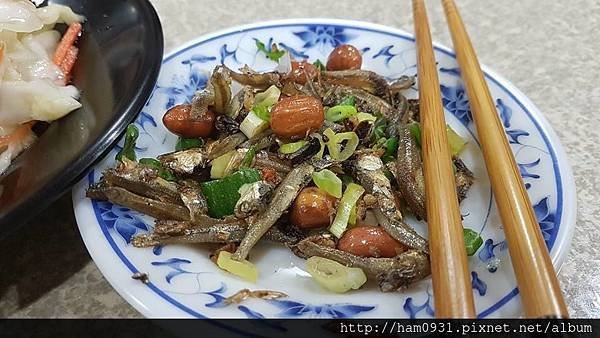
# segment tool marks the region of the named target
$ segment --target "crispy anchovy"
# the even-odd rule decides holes
[[[259,181],[243,186],[240,190],[240,198],[235,205],[234,212],[235,216],[240,219],[244,219],[258,212],[262,212],[266,209],[267,203],[273,191],[273,187],[269,184],[263,181]]]
[[[123,161],[118,161],[116,167],[107,169],[103,173],[103,180],[109,185],[121,187],[131,192],[153,199],[176,204],[183,205],[178,189],[178,184],[174,182],[169,182],[158,176],[158,170],[149,166],[141,165],[136,162],[124,158]]]
[[[262,151],[256,154],[255,159],[254,166],[261,168],[270,168],[275,170],[279,173],[285,175],[289,174],[293,168],[291,164],[287,161],[281,159],[276,155],[270,152]]]
[[[402,215],[396,205],[394,196],[389,179],[385,175],[383,170],[384,165],[379,157],[369,154],[359,154],[355,165],[358,178],[364,188],[377,199],[376,215],[379,223],[390,235],[400,242],[414,249],[428,252],[428,242],[422,237],[411,227],[402,220]]]
[[[185,175],[192,175],[198,170],[206,167],[211,160],[224,154],[234,149],[245,141],[247,137],[242,133],[236,133],[215,141],[202,148],[195,148],[164,154],[157,157],[158,160],[166,167],[178,174]]]
[[[232,95],[231,90],[231,79],[227,71],[222,71],[223,66],[217,66],[213,72],[210,81],[214,95],[214,104],[212,108],[216,114],[225,114]]]
[[[208,110],[208,107],[213,105],[215,97],[214,98],[214,93],[210,85],[202,91],[197,91],[192,99],[191,106],[191,118],[200,118],[205,115]]]
[[[474,174],[469,170],[461,159],[455,158],[453,162],[456,168],[455,178],[456,182],[457,192],[459,203],[465,198],[468,191],[472,185],[474,181]]]
[[[322,81],[329,84],[340,85],[361,89],[369,93],[389,101],[390,93],[390,89],[386,79],[374,72],[366,70],[343,70],[341,71],[325,71],[321,72],[321,77]]]
[[[190,220],[190,212],[186,207],[167,202],[155,200],[133,193],[121,187],[109,186],[101,183],[89,188],[87,192],[88,197],[101,200],[107,200],[114,204],[118,204],[137,211],[155,218],[163,219],[186,220]]]
[[[337,104],[350,95],[355,97],[355,104],[357,109],[362,112],[374,114],[380,114],[389,120],[394,119],[397,112],[393,106],[385,100],[372,94],[360,89],[343,86],[331,86],[325,94],[323,98],[323,104],[327,106],[332,106]]]
[[[396,168],[398,186],[403,198],[412,212],[421,219],[426,220],[425,199],[425,191],[422,164],[419,150],[413,137],[407,127],[403,125],[398,127],[399,146],[397,155]]]
[[[254,71],[247,66],[244,66],[241,70],[240,68],[241,73],[234,72],[234,71],[224,66],[223,67],[224,71],[226,71],[233,80],[243,85],[250,86],[259,89],[266,89],[272,85],[281,86],[281,74],[276,72],[272,72],[258,73]]]
[[[427,240],[421,236],[409,225],[401,219],[393,219],[386,216],[384,214],[381,210],[374,210],[375,216],[380,226],[395,239],[411,248],[422,251],[429,254],[429,248]]]
[[[210,143],[205,147],[206,155],[207,159],[210,160],[214,159],[230,151],[235,149],[247,140],[246,136],[240,132],[228,136]]]
[[[179,189],[181,199],[190,212],[190,217],[192,221],[198,221],[202,220],[207,213],[207,203],[206,199],[202,193],[199,184],[192,180],[186,180],[181,182]]]
[[[402,124],[408,124],[421,121],[420,120],[420,115],[419,117],[420,112],[419,107],[419,100],[417,99],[409,99],[407,100],[408,104],[408,109],[403,115],[401,120]]]
[[[411,88],[415,83],[415,76],[408,76],[404,75],[399,78],[391,83],[389,86],[391,93],[394,94],[401,91]]]
[[[133,245],[137,247],[148,247],[158,245],[172,244],[213,243],[233,243],[242,241],[246,234],[248,229],[244,222],[240,222],[225,224],[219,224],[208,227],[203,227],[194,225],[188,222],[170,221],[157,221],[154,233],[135,236],[132,240]],[[263,236],[264,240],[292,245],[298,242],[299,238],[295,236],[282,232],[278,227],[272,227]],[[160,232],[156,229],[163,229]],[[171,229],[166,232],[165,229]]]
[[[309,181],[315,168],[309,163],[303,163],[292,170],[278,186],[275,191],[274,195],[265,212],[261,213],[250,221],[249,230],[238,248],[232,257],[237,260],[241,260],[245,259],[252,248],[265,233],[282,215],[287,210],[294,200],[299,192]]]
[[[309,257],[316,256],[330,259],[347,266],[361,268],[368,276],[376,279],[382,292],[400,291],[412,283],[423,279],[431,273],[430,269],[429,258],[427,254],[416,250],[409,250],[393,258],[379,258],[361,257],[324,245],[320,245],[314,242],[314,238],[309,237],[299,242],[295,247],[295,252],[300,252],[303,257]]]
[[[226,109],[225,114],[233,119],[236,119],[243,107],[243,104],[247,94],[248,89],[251,91],[251,87],[246,86],[234,95],[231,99]]]
[[[258,150],[265,149],[269,148],[276,143],[276,136],[271,129],[268,129],[258,134],[247,140],[240,145],[241,148],[249,148],[253,146]]]

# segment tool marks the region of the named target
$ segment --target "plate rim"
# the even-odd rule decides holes
[[[537,126],[543,138],[547,138],[549,149],[554,154],[555,158],[553,165],[557,170],[553,178],[560,178],[562,191],[563,201],[561,226],[556,236],[556,240],[550,254],[555,268],[558,273],[567,256],[574,233],[577,207],[575,183],[569,159],[559,138],[544,115],[530,99],[512,83],[489,67],[482,65],[486,77],[505,89],[529,114],[531,119]],[[171,49],[163,58],[163,63],[174,56],[198,44],[207,42],[225,35],[256,29],[281,26],[321,24],[346,26],[352,28],[371,30],[390,33],[402,36],[414,41],[414,35],[402,29],[369,22],[354,20],[323,18],[298,18],[296,19],[270,20],[230,27],[201,35]],[[93,242],[86,241],[88,231],[83,228],[80,221],[84,216],[79,216],[78,210],[88,208],[91,202],[80,199],[78,188],[87,179],[88,175],[74,187],[72,196],[77,223],[87,249],[94,261],[99,267],[112,263],[107,259],[92,251]],[[157,313],[152,312],[125,288],[121,288],[121,284],[114,273],[107,276],[103,269],[99,269],[115,290],[145,317],[153,318],[158,317]],[[442,44],[434,42],[435,48],[455,58],[455,53],[449,48]],[[175,314],[171,311],[166,311],[165,316],[184,316],[188,317],[190,313],[178,308],[179,315]],[[505,297],[507,301],[513,298],[515,294],[511,292]],[[159,297],[160,301],[174,305],[165,299]],[[129,272],[122,263],[120,267]],[[113,255],[118,257],[115,251],[111,250]],[[149,293],[156,298],[156,292]],[[110,247],[108,242],[101,245]]]

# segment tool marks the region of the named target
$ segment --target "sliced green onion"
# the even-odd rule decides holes
[[[222,250],[224,251],[220,251],[219,255],[217,259],[217,264],[220,268],[229,272],[246,280],[254,283],[258,278],[258,271],[255,265],[250,262],[246,260],[238,261],[231,258],[232,254],[230,252]]]
[[[318,59],[312,64],[319,70],[322,71],[326,70],[326,68],[324,64]]]
[[[464,148],[467,142],[460,136],[448,125],[446,127],[446,133],[451,153],[454,156],[458,155]],[[409,129],[412,135],[415,139],[418,147],[422,147],[421,129],[419,123],[414,122],[408,125]]]
[[[269,109],[265,106],[259,105],[258,106],[254,106],[251,111],[258,117],[262,120],[269,123],[271,118]]]
[[[211,166],[210,175],[211,179],[217,179],[222,178],[226,176],[226,170],[232,158],[238,151],[233,150],[226,153],[216,158],[212,161]]]
[[[351,211],[359,199],[365,191],[363,187],[359,185],[354,183],[350,183],[346,189],[340,201],[336,214],[335,218],[332,224],[329,229],[330,232],[338,238],[340,238],[345,231],[347,227]]]
[[[320,149],[318,153],[314,155],[314,158],[319,159],[321,159],[323,156],[326,145],[327,144],[323,141],[323,137],[319,134],[315,134],[314,137],[315,137],[319,140],[320,144]]]
[[[240,125],[240,130],[247,136],[245,137],[251,138],[265,130],[269,128],[269,124],[270,123],[256,115],[255,111],[250,111]]]
[[[360,141],[358,135],[354,132],[346,132],[337,134],[329,128],[324,131],[324,135],[328,138],[327,146],[331,157],[334,161],[344,161],[351,157],[358,146]],[[343,150],[341,149],[345,140],[346,142]]]
[[[263,92],[256,94],[255,97],[254,106],[262,106],[270,108],[278,102],[281,92],[279,88],[273,85]]]
[[[254,146],[250,147],[246,153],[240,165],[241,168],[248,167],[250,167],[255,156],[257,151],[257,148],[255,144]]]
[[[467,142],[460,136],[448,125],[447,125],[446,129],[448,141],[452,152],[452,155],[458,155],[464,148]]]
[[[348,223],[349,225],[354,226],[356,225],[357,217],[357,208],[356,203],[352,208],[350,213]]]
[[[313,172],[312,178],[316,186],[321,189],[333,196],[337,198],[342,198],[342,182],[340,178],[334,173],[327,169],[325,169],[317,172]]]
[[[123,148],[118,152],[115,159],[120,161],[124,157],[128,158],[129,160],[136,161],[136,156],[135,149],[136,141],[139,136],[139,130],[133,123],[127,126],[125,134],[125,139]]]
[[[483,244],[483,240],[480,235],[476,232],[470,229],[464,227],[463,232],[463,236],[467,253],[468,256],[473,256],[481,246]]]
[[[330,291],[338,293],[343,293],[353,289],[358,289],[367,281],[367,277],[361,268],[355,268],[347,267],[335,261],[317,256],[312,256],[307,261],[307,271],[318,284]]]
[[[396,137],[392,137],[388,139],[387,139],[385,143],[385,152],[381,159],[385,163],[386,163],[397,160],[396,159],[398,147],[398,138]]]
[[[360,112],[356,114],[355,117],[357,119],[358,123],[360,123],[364,121],[374,122],[378,119],[374,115],[367,113]]]
[[[179,137],[177,142],[175,148],[176,151],[180,151],[190,149],[203,147],[202,146],[204,142],[201,138],[185,138]]]
[[[333,122],[337,122],[353,116],[357,114],[357,111],[355,107],[351,105],[338,105],[328,109],[324,117],[329,121]]]
[[[291,143],[283,144],[279,147],[279,152],[283,154],[290,154],[294,153],[303,147],[309,142],[305,140],[301,140],[301,141]]]

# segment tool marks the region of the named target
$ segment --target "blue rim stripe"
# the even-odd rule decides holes
[[[557,194],[557,208],[555,222],[555,226],[552,230],[551,237],[548,243],[549,252],[553,247],[561,224],[563,201],[563,195],[562,180],[559,166],[555,151],[543,129],[531,113],[520,100],[502,84],[497,80],[484,72],[486,78],[494,83],[499,87],[519,105],[536,127],[548,149],[551,157],[556,180]],[[249,28],[243,30],[226,33],[203,40],[178,51],[170,55],[163,60],[163,64],[183,53],[189,50],[214,40],[241,33],[270,28],[289,27],[294,27],[327,26],[346,29],[351,29],[382,34],[415,42],[414,37],[405,34],[395,33],[384,31],[378,29],[343,25],[339,24],[306,24],[291,23],[287,24],[275,24]],[[127,267],[134,273],[138,271],[132,263],[123,254],[114,241],[101,220],[96,202],[92,201],[96,217],[104,235],[115,252]],[[196,318],[209,318],[191,309],[172,298],[150,282],[147,286],[163,299]],[[515,297],[518,293],[518,289],[515,288],[497,302],[478,314],[478,318],[484,318],[491,314]],[[248,335],[248,333],[214,322],[215,325],[232,330],[238,334]],[[455,54],[444,49],[434,46],[435,50],[451,57],[455,58]],[[88,176],[91,185],[93,182],[93,169]]]

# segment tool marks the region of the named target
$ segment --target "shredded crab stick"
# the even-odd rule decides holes
[[[74,45],[82,32],[82,26],[80,22],[71,23],[58,45],[53,57],[53,63],[59,66],[65,77],[65,81],[68,81],[68,78],[77,58],[78,50]]]

